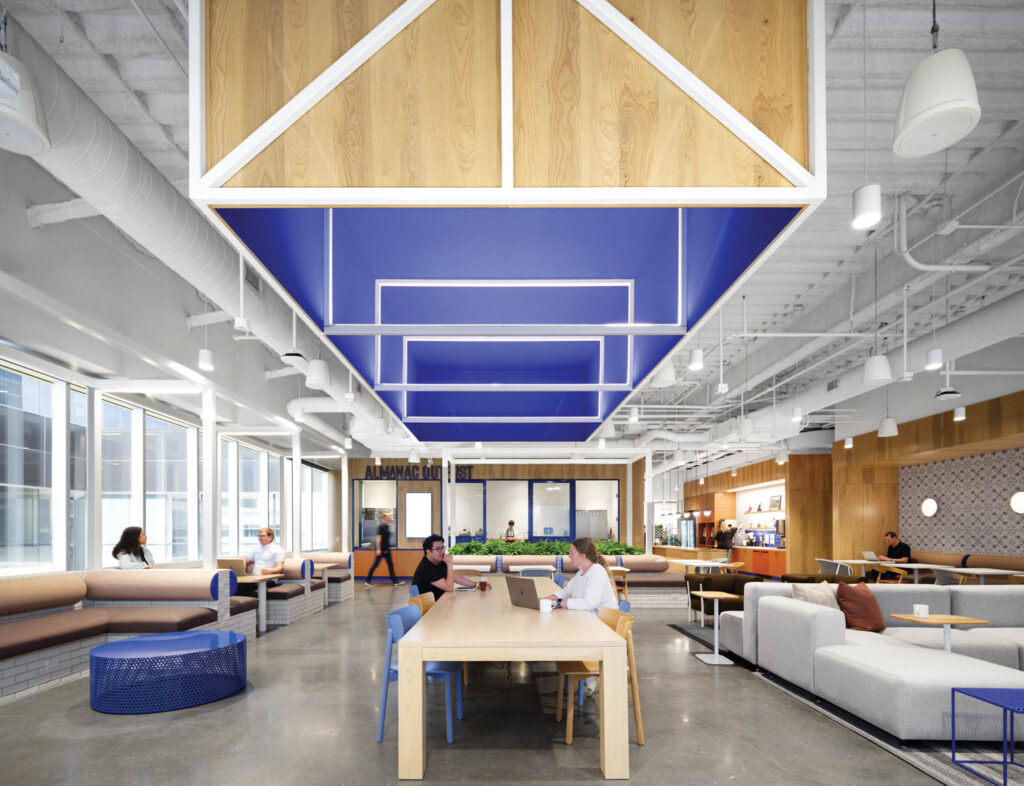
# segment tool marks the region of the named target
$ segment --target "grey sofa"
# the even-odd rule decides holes
[[[756,639],[757,665],[855,714],[901,739],[950,739],[950,690],[954,687],[1024,688],[1024,586],[997,586],[871,585],[888,627],[881,633],[847,630],[842,611],[789,598],[783,591],[757,600]],[[958,704],[957,736],[965,740],[1002,740],[1002,715],[995,708],[970,699]],[[891,618],[891,613],[909,613],[914,603],[927,603],[930,613],[951,613],[989,620],[991,625],[952,630],[952,652],[944,652],[942,627],[930,628]]]

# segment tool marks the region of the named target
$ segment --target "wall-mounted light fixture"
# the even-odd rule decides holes
[[[920,509],[921,513],[926,517],[932,517],[936,514],[938,507],[936,500],[930,497],[925,499],[921,502]]]
[[[1024,492],[1015,492],[1010,499],[1010,507],[1015,513],[1024,514]]]

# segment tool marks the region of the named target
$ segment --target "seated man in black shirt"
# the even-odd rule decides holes
[[[911,550],[908,544],[901,542],[895,532],[891,531],[887,531],[884,536],[887,546],[886,559],[885,561],[897,563],[906,563],[910,561],[911,557]],[[892,579],[896,578],[897,574],[888,572],[883,574],[882,579]],[[868,581],[876,581],[877,571],[869,571]]]
[[[452,566],[453,559],[451,555],[446,555],[444,540],[440,535],[432,534],[423,540],[424,556],[415,571],[412,583],[419,589],[420,593],[432,592],[436,600],[446,592],[454,590],[456,584],[467,587],[476,587],[477,583],[455,572]]]

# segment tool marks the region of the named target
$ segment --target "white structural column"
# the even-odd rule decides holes
[[[302,470],[301,431],[295,431],[292,435],[292,470],[291,493],[290,551],[295,558],[301,558],[301,528],[302,490]]]
[[[200,548],[200,513],[199,509],[200,493],[200,479],[196,472],[188,472],[186,480],[186,500],[187,508],[186,512],[187,528],[188,560],[199,560]],[[199,467],[199,429],[195,427],[188,427],[186,434],[186,466],[193,467]]]
[[[146,486],[145,435],[145,411],[140,408],[132,408],[130,415],[130,445],[131,467],[130,506],[131,526],[139,526],[145,529],[145,498]]]
[[[50,511],[51,557],[54,571],[67,571],[67,552],[69,517],[69,416],[68,385],[65,381],[55,380],[51,384],[51,468],[51,492]]]
[[[341,486],[339,495],[341,508],[341,551],[346,552],[352,549],[351,537],[352,527],[352,520],[350,508],[349,486],[348,457],[344,456],[340,463],[340,482]]]
[[[86,531],[85,535],[86,551],[84,565],[85,569],[99,569],[102,564],[102,449],[102,394],[97,389],[89,387],[86,392],[87,412],[86,435]]]
[[[646,553],[651,554],[653,549],[654,521],[653,476],[653,469],[652,465],[653,455],[652,451],[648,451],[645,458],[644,479],[645,511],[645,520],[644,525],[645,537],[644,548]]]
[[[220,501],[218,478],[219,459],[216,417],[216,395],[212,389],[207,388],[202,391],[202,508],[203,564],[206,569],[215,569],[220,543],[220,523],[219,519]]]
[[[442,471],[444,480],[443,487],[443,496],[442,505],[443,509],[442,524],[442,536],[449,547],[454,544],[449,541],[449,535],[452,531],[450,519],[452,512],[452,504],[453,494],[452,485],[456,470],[456,466],[454,461],[449,461],[446,452],[442,453]]]

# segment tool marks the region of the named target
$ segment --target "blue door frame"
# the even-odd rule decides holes
[[[455,535],[455,544],[476,541],[485,542],[487,530],[486,499],[486,480],[457,480],[455,485],[472,484],[478,484],[482,486],[483,496],[482,518],[481,523],[483,535],[479,536],[471,536]],[[442,494],[442,508],[443,506],[443,492]],[[443,510],[442,512],[442,521],[443,519]],[[455,522],[456,526],[459,522]],[[454,505],[454,499],[452,504]]]

